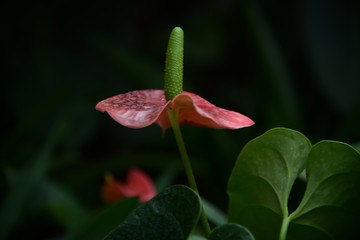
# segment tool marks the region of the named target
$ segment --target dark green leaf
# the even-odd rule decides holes
[[[212,232],[209,238],[209,240],[254,240],[254,238],[250,232],[245,228],[244,227],[237,224],[225,224],[215,228]]]
[[[275,128],[265,133],[261,136],[249,142],[240,153],[230,178],[228,186],[229,201],[229,221],[238,223],[248,228],[252,232],[256,239],[277,239],[279,233],[281,222],[281,217],[288,215],[287,204],[291,189],[296,178],[304,168],[306,159],[311,147],[309,140],[300,133],[289,129],[281,128]]]
[[[354,236],[353,227],[358,218],[358,213],[359,207],[356,207],[360,200],[360,154],[353,148],[349,145],[343,143],[330,141],[323,141],[313,146],[307,162],[308,182],[304,197],[299,207],[294,213],[290,215],[290,219],[294,222],[301,224],[312,226],[323,231],[334,239],[351,239],[350,237]]]
[[[196,223],[197,223],[200,212],[200,198],[196,193],[186,186],[172,186],[159,194],[151,200],[145,203],[138,208],[121,224],[104,239],[109,240],[113,240],[118,239],[127,240],[141,240],[145,239],[152,240],[183,240],[187,238]]]
[[[193,234],[189,236],[188,240],[209,240],[203,236]]]
[[[360,210],[358,203],[360,199],[360,154],[352,146],[343,143],[331,141],[323,141],[315,145],[310,150],[310,144],[306,138],[299,133],[288,129],[281,129],[277,128],[269,131],[248,143],[240,154],[230,179],[228,187],[228,192],[230,197],[229,220],[246,226],[253,233],[257,240],[266,239],[278,239],[281,228],[281,239],[295,240],[300,239],[337,239],[359,239],[359,235],[356,231],[356,225]],[[295,179],[304,168],[305,159],[308,181],[304,196],[298,208],[290,216],[288,210],[288,201]]]

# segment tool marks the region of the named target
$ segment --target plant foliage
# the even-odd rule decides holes
[[[360,199],[360,153],[347,144],[331,141],[323,141],[312,146],[307,138],[300,133],[293,130],[282,128],[275,128],[249,142],[240,153],[230,178],[228,186],[229,201],[229,220],[243,225],[249,229],[258,240],[265,239],[295,239],[351,239],[359,236],[354,233],[353,226],[356,221],[359,209],[356,204]],[[307,178],[307,185],[302,201],[294,212],[290,213],[288,209],[289,198],[295,181],[298,175],[306,168]]]

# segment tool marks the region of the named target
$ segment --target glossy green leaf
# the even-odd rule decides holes
[[[292,130],[277,128],[269,131],[248,143],[240,154],[229,181],[228,190],[230,199],[229,210],[229,220],[243,225],[250,230],[257,240],[282,239],[292,240],[309,239],[313,240],[328,239],[359,239],[359,235],[356,231],[357,218],[360,214],[360,208],[357,204],[360,200],[360,153],[349,145],[343,143],[331,141],[323,141],[316,144],[312,147],[306,138],[299,133]],[[308,178],[306,189],[302,200],[297,209],[292,214],[288,212],[288,203],[293,184],[295,179],[305,166]]]
[[[288,216],[287,204],[291,189],[295,180],[299,174],[305,167],[305,162],[311,147],[309,140],[300,133],[293,130],[282,128],[276,128],[269,131],[249,142],[243,149],[240,154],[230,177],[228,185],[229,203],[229,221],[241,224],[248,228],[252,232],[256,239],[278,239],[282,216]]]
[[[203,236],[192,234],[191,234],[187,240],[209,240]]]
[[[304,197],[297,210],[290,215],[291,221],[300,224],[311,226],[324,232],[333,239],[352,239],[353,235],[356,240],[359,234],[355,235],[354,228],[354,224],[358,222],[359,207],[357,207],[360,200],[360,153],[349,145],[343,143],[330,141],[323,141],[314,145],[309,155],[306,168],[308,175],[308,182]]]
[[[236,224],[225,224],[217,227],[213,230],[209,238],[209,240],[254,240],[254,238],[251,233],[247,229],[240,225]]]
[[[153,240],[179,240],[186,239],[197,222],[200,212],[200,197],[192,190],[185,186],[172,186],[159,194],[149,201],[137,208],[130,216],[105,238],[107,240],[119,239],[126,240],[146,240],[144,239]]]

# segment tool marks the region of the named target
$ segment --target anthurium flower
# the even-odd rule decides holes
[[[156,123],[164,129],[171,127],[166,107],[178,111],[178,120],[180,124],[188,124],[198,126],[213,128],[236,129],[253,125],[255,123],[248,117],[236,112],[217,107],[199,96],[193,93],[183,91],[171,100],[166,100],[164,90],[140,90],[114,96],[100,102],[96,105],[96,109],[103,112],[107,112],[115,121],[127,127],[134,128],[141,128]]]
[[[150,177],[141,170],[137,168],[133,168],[129,170],[125,183],[123,183],[115,179],[112,174],[108,173],[105,176],[105,183],[101,190],[101,195],[104,202],[109,203],[114,203],[126,197],[133,197],[138,196],[140,202],[148,201],[156,195],[156,190],[153,182]]]

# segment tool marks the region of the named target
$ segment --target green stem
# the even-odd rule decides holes
[[[178,120],[178,112],[177,110],[173,110],[168,108],[168,113],[170,121],[174,134],[180,153],[183,163],[189,184],[192,189],[197,193],[199,194],[197,186],[191,165],[190,161],[182,136]],[[200,220],[202,224],[204,230],[207,237],[209,237],[211,230],[207,219],[204,211],[202,206],[201,204]]]
[[[290,217],[289,217],[286,215],[283,219],[281,227],[280,232],[279,240],[286,240],[286,237],[288,228],[290,221]]]

